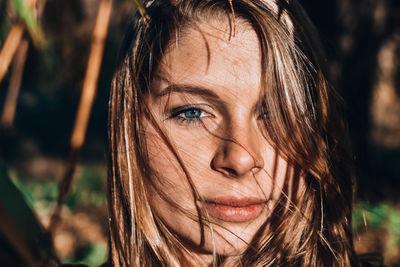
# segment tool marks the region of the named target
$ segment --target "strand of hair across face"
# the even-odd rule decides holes
[[[232,14],[233,29],[233,33],[232,35],[234,38],[236,31],[236,18],[234,9],[233,5],[232,0],[228,0],[229,2]]]

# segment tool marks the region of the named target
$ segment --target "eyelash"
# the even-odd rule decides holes
[[[270,118],[270,113],[266,112],[261,114],[260,114],[257,119],[260,120],[269,120]]]
[[[267,121],[271,119],[271,114],[267,109],[265,106],[262,106],[259,110],[260,115],[257,118],[257,120],[267,120]]]
[[[186,125],[195,125],[200,124],[202,119],[201,118],[206,116],[209,114],[208,113],[201,109],[191,106],[184,106],[182,107],[178,107],[171,110],[171,115],[167,118],[169,119],[173,119],[177,121],[179,123]],[[200,113],[198,117],[193,118],[189,118],[185,115],[183,114],[189,111],[195,111]],[[263,113],[258,116],[257,120],[262,120],[269,119],[270,115],[267,111],[266,113]]]
[[[191,106],[186,106],[182,107],[179,107],[172,110],[171,113],[172,113],[169,117],[169,119],[173,119],[177,121],[179,123],[186,125],[196,125],[201,123],[201,118],[207,116],[208,113],[198,108]],[[200,112],[199,113],[198,117],[192,118],[188,118],[187,115],[183,114],[190,111]]]

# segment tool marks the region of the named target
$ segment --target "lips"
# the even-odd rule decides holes
[[[265,207],[266,201],[262,199],[256,198],[239,198],[228,196],[223,197],[219,197],[211,199],[207,199],[205,202],[205,207],[211,216],[220,220],[228,222],[248,222],[253,220],[260,216]]]

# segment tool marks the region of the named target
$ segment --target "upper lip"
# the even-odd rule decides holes
[[[263,199],[254,197],[243,197],[239,198],[234,196],[219,196],[221,197],[216,197],[204,199],[206,203],[223,205],[227,206],[238,207],[244,207],[252,205],[261,204],[265,204],[267,200]]]

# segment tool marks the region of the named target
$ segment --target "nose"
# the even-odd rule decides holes
[[[262,146],[259,138],[257,137],[249,131],[244,131],[244,129],[236,129],[236,134],[231,134],[231,137],[227,138],[220,138],[219,144],[211,163],[211,168],[225,175],[225,176],[238,178],[259,172],[264,166],[264,161],[261,152]]]

